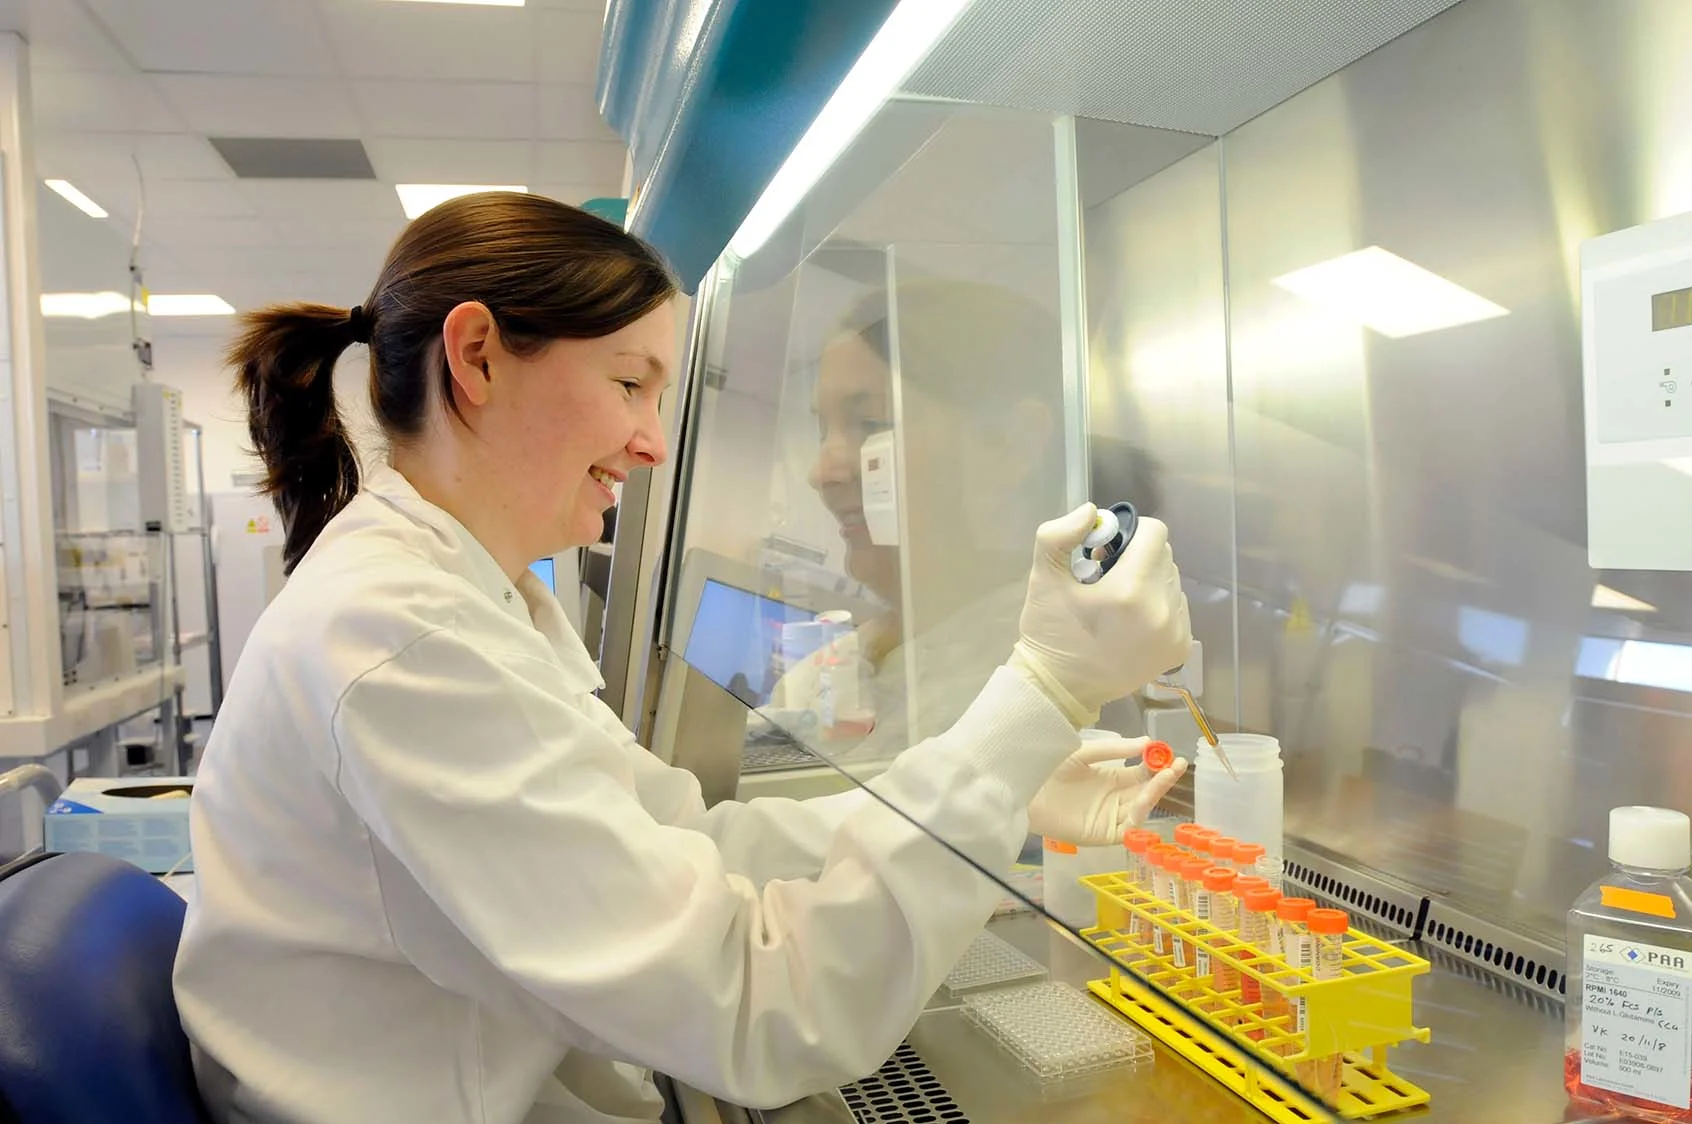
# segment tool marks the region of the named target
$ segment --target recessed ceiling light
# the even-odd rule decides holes
[[[46,179],[45,185],[89,216],[96,219],[108,218],[108,213],[85,194],[69,182],[62,179]]]
[[[235,309],[220,297],[212,294],[149,294],[147,298],[147,310],[150,315],[160,317],[228,316],[234,314]]]
[[[43,293],[40,299],[42,316],[52,318],[75,318],[91,320],[129,312],[131,308],[131,299],[121,293],[113,291],[82,293],[73,292],[59,293]]]
[[[414,219],[442,202],[465,195],[484,192],[503,191],[527,193],[529,188],[521,185],[398,184],[395,188],[407,219]],[[421,0],[421,2],[433,2],[433,0]]]
[[[1597,585],[1591,600],[1592,607],[1596,608],[1630,612],[1657,612],[1655,606],[1637,599],[1604,585]]]
[[[974,0],[900,0],[760,195],[729,243],[736,256],[746,258],[758,250],[788,217],[937,42],[942,38]]]
[[[1394,339],[1509,314],[1508,310],[1376,245],[1280,276],[1272,284],[1319,307]]]

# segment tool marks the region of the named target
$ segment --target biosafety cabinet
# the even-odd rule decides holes
[[[1692,576],[1669,568],[1691,524],[1679,448],[1653,446],[1636,488],[1612,468],[1632,456],[1605,441],[1679,439],[1687,279],[1660,255],[1692,206],[1692,133],[1679,126],[1692,11],[1672,0],[1599,8],[1573,0],[1089,4],[953,0],[935,4],[670,4],[612,4],[601,100],[635,155],[631,225],[671,257],[693,297],[685,370],[670,399],[675,455],[639,497],[650,518],[620,520],[613,568],[644,596],[625,628],[614,701],[661,755],[698,771],[709,798],[815,794],[869,784],[903,751],[954,722],[1014,643],[1035,525],[1083,500],[1126,501],[1168,523],[1203,654],[1186,672],[1219,729],[1274,735],[1284,758],[1284,893],[1347,911],[1340,994],[1273,951],[1243,956],[1183,905],[1133,888],[1134,852],[1057,858],[1032,838],[1015,869],[978,871],[959,857],[956,877],[997,879],[1005,904],[886,1070],[844,1092],[780,1111],[801,1118],[848,1111],[861,1121],[1388,1118],[1409,1111],[1440,1120],[1564,1120],[1566,1068],[1564,912],[1605,867],[1607,812],[1618,805],[1692,806]],[[1193,753],[1199,734],[1182,706],[1158,691],[1109,706],[1100,725]],[[1151,1016],[1059,1042],[1069,995],[1134,994]],[[1587,386],[1595,356],[1650,432],[1593,424]],[[1050,917],[1051,879],[1100,869],[1091,919]],[[1651,268],[1619,319],[1582,302],[1636,258]],[[1015,1020],[1046,1004],[1049,1060],[1072,1046],[1075,1072],[1033,1064]],[[622,65],[670,34],[689,64],[633,80]],[[1210,967],[1210,985],[1132,942],[1156,929]],[[1150,824],[1167,841],[1193,810],[1185,781]],[[1344,1054],[1343,1095],[1321,1104],[1313,1060]],[[1692,1042],[1680,1028],[1664,1039],[1675,1076],[1692,1064]],[[1124,1025],[1140,1030],[1147,1050],[1098,1045]],[[689,1116],[739,1111],[695,1096]],[[1238,970],[1219,998],[1217,964]]]

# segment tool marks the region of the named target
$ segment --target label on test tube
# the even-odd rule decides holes
[[[1315,901],[1307,898],[1283,898],[1278,907],[1282,944],[1282,956],[1289,966],[1305,973],[1313,972],[1313,946],[1305,923],[1309,914],[1315,907]],[[1308,1029],[1307,1012],[1304,997],[1293,997],[1292,1004],[1294,1016],[1292,1028],[1301,1033]]]

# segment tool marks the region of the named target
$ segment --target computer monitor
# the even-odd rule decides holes
[[[530,569],[547,589],[556,596],[556,564],[554,558],[548,557],[531,564]]]
[[[688,664],[751,708],[766,705],[781,669],[777,660],[783,649],[783,625],[815,620],[816,613],[727,584],[718,578],[705,579],[682,657]]]

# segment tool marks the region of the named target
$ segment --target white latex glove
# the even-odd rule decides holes
[[[1189,610],[1169,545],[1167,526],[1155,519],[1140,518],[1136,533],[1112,569],[1094,584],[1084,584],[1072,577],[1069,557],[1093,527],[1098,509],[1089,502],[1061,519],[1042,524],[1037,533],[1035,557],[1020,623],[1021,634],[1009,663],[1039,685],[1079,728],[1093,722],[1104,704],[1129,694],[1185,662],[1192,646]]]
[[[1060,764],[1033,799],[1028,810],[1030,832],[1082,846],[1120,845],[1126,831],[1143,823],[1156,804],[1187,771],[1187,760],[1180,758],[1154,774],[1139,760],[1151,738],[1091,740]]]

